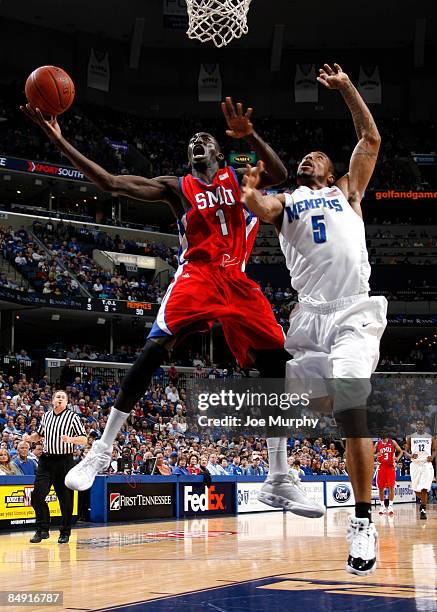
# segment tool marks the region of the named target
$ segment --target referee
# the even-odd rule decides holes
[[[42,437],[44,438],[43,453],[39,461],[31,501],[36,517],[36,532],[30,540],[31,543],[38,543],[49,537],[50,519],[50,513],[48,505],[45,499],[53,485],[59,502],[62,516],[62,522],[58,543],[68,543],[71,531],[73,504],[73,491],[67,488],[64,483],[64,479],[67,473],[74,465],[73,452],[75,444],[82,445],[87,443],[86,433],[79,416],[67,407],[67,394],[63,391],[56,391],[52,398],[53,410],[44,413],[37,431],[24,439],[29,442],[36,442]]]

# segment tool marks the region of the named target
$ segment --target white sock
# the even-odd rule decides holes
[[[288,474],[288,470],[289,468],[287,460],[287,438],[283,437],[279,438],[267,438],[267,442],[269,461],[269,475],[279,474],[283,475]]]
[[[128,413],[120,411],[113,406],[111,409],[102,437],[99,441],[107,447],[107,448],[112,450],[112,446],[114,441],[122,426],[128,417]]]

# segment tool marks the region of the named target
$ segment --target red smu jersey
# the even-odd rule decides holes
[[[259,220],[241,203],[241,193],[235,170],[229,166],[217,171],[212,184],[208,184],[190,174],[180,178],[180,186],[185,197],[192,206],[178,222],[180,245],[178,261],[182,264],[189,261],[194,262],[214,263],[225,266],[234,266],[238,269],[244,271],[258,230]]]
[[[394,466],[395,460],[395,448],[392,440],[389,438],[385,444],[382,440],[378,440],[377,451],[378,461],[380,465]]]

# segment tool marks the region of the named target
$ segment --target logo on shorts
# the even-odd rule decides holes
[[[188,273],[186,273],[182,275],[182,278],[190,278],[190,274]]]
[[[119,510],[120,510],[121,504],[121,494],[119,493],[111,493],[110,496],[110,510],[114,511]]]
[[[366,323],[364,323],[363,322],[362,327],[367,327],[369,324],[370,326],[370,322]]]
[[[333,498],[336,502],[341,504],[345,503],[349,500],[351,496],[351,492],[350,487],[346,484],[342,485],[338,484],[333,490],[332,494]]]

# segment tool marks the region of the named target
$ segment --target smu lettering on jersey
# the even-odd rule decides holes
[[[217,172],[211,185],[189,174],[180,179],[180,186],[185,197],[192,206],[178,222],[180,245],[178,261],[182,264],[189,261],[194,262],[214,263],[225,266],[236,266],[244,272],[258,230],[259,220],[242,204],[240,189],[235,171],[232,167],[225,167]]]
[[[370,273],[363,220],[355,213],[338,187],[327,187],[317,190],[312,190],[302,185],[291,194],[285,193],[285,207],[279,240],[290,272],[292,286],[298,292],[300,302],[325,303],[341,298],[368,292]]]
[[[427,456],[431,456],[432,450],[432,436],[427,433],[421,435],[416,432],[411,436],[411,454],[418,454],[416,461],[426,461]]]
[[[379,440],[377,446],[377,454],[379,465],[394,466],[395,460],[395,448],[392,440],[390,439],[386,442],[381,441],[383,440]]]

